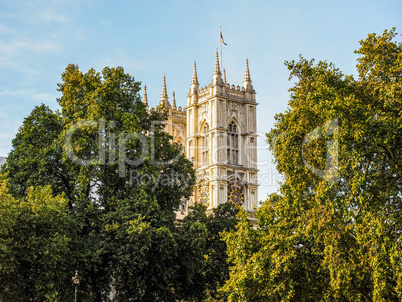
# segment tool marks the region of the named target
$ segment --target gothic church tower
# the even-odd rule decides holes
[[[186,143],[185,150],[187,158],[193,161],[196,172],[197,182],[194,189],[194,193],[189,202],[189,207],[198,201],[206,205],[209,211],[222,203],[229,202],[242,205],[252,216],[253,209],[258,203],[257,165],[256,132],[256,107],[255,92],[252,85],[247,59],[245,73],[242,87],[226,83],[225,70],[222,78],[217,51],[214,70],[211,83],[203,88],[199,87],[196,67],[195,63],[187,104],[185,108],[186,116]]]

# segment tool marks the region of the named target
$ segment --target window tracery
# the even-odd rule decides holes
[[[239,164],[239,141],[238,128],[235,122],[231,122],[228,127],[227,138],[227,160],[229,164]]]

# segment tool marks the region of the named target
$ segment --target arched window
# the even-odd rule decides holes
[[[208,130],[209,132],[209,127],[207,123],[205,123],[202,129],[202,159],[203,165],[208,165],[209,163],[209,152],[208,154],[209,148],[209,137]]]
[[[227,135],[227,157],[228,163],[233,164],[239,164],[239,145],[238,140],[239,142],[238,128],[234,121],[229,124]]]

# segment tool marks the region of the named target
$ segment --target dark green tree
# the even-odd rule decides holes
[[[236,215],[238,211],[235,205],[228,203],[224,203],[215,208],[210,215],[206,215],[206,207],[201,204],[196,204],[191,210],[189,214],[180,223],[178,229],[178,260],[180,264],[178,274],[180,287],[178,288],[179,298],[185,301],[213,301],[225,299],[217,290],[225,283],[229,276],[229,264],[226,249],[226,244],[221,237],[221,233],[225,231],[230,231],[234,229],[237,223]]]
[[[75,269],[79,269],[82,280],[79,294],[82,301],[102,301],[107,299],[112,287],[116,290],[116,300],[121,301],[173,301],[177,281],[172,272],[177,270],[177,263],[173,261],[177,252],[177,245],[175,241],[175,212],[183,197],[189,197],[195,179],[191,162],[185,159],[179,146],[171,143],[171,137],[163,131],[167,113],[156,111],[148,112],[139,97],[140,83],[136,81],[121,68],[105,68],[100,75],[92,69],[83,74],[76,65],[69,65],[62,76],[62,82],[59,86],[61,112],[54,113],[44,105],[36,108],[20,128],[3,171],[9,173],[11,191],[14,196],[24,198],[32,187],[51,185],[54,195],[64,192],[69,204],[69,215],[77,228],[77,237],[72,238],[72,249],[77,252],[70,260],[72,276]]]
[[[38,186],[51,185],[54,196],[64,193],[68,196],[71,196],[73,189],[73,184],[69,175],[65,164],[62,160],[63,153],[62,146],[58,143],[58,138],[63,128],[60,114],[54,112],[48,107],[43,104],[36,107],[24,121],[12,143],[13,148],[7,159],[6,165],[2,166],[3,171],[7,171],[10,175],[9,184],[10,190],[15,197],[25,197],[30,186]]]

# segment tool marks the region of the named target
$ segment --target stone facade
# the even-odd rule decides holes
[[[230,202],[240,205],[253,216],[254,210],[258,203],[257,158],[256,109],[257,105],[249,71],[248,60],[246,60],[246,68],[242,87],[233,85],[226,82],[225,70],[221,73],[219,63],[218,53],[216,53],[215,66],[211,84],[201,88],[199,86],[195,61],[192,80],[187,98],[187,105],[184,109],[177,107],[174,92],[171,105],[168,99],[165,76],[164,79],[160,105],[168,109],[169,115],[165,130],[173,136],[173,141],[184,146],[185,155],[194,163],[197,179],[193,195],[190,200],[184,201],[183,206],[178,216],[188,214],[188,207],[198,202],[205,204],[209,212],[221,203]],[[148,104],[146,92],[146,87],[144,87],[144,103]]]

